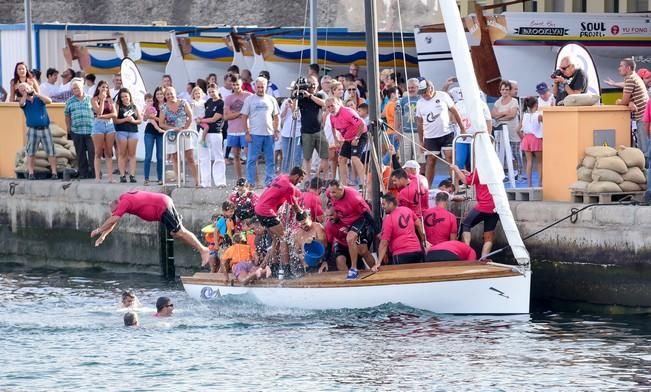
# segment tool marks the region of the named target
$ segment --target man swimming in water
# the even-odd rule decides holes
[[[133,291],[123,291],[121,297],[121,302],[120,306],[123,308],[136,308],[141,307],[141,304]]]
[[[199,252],[202,260],[202,265],[206,265],[209,261],[210,255],[209,249],[201,244],[194,234],[186,229],[181,222],[182,217],[178,214],[170,197],[164,194],[144,191],[129,191],[121,195],[118,200],[112,201],[109,205],[112,215],[98,228],[91,232],[91,239],[99,235],[94,246],[100,246],[109,234],[114,230],[122,216],[127,213],[133,214],[146,221],[159,221],[165,225],[174,238],[179,238]]]

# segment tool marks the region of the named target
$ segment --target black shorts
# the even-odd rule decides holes
[[[445,135],[440,137],[434,138],[424,138],[424,146],[428,151],[435,152],[440,152],[443,147],[451,147],[453,142],[454,136],[454,132]]]
[[[419,263],[424,261],[424,257],[422,252],[413,252],[409,253],[406,253],[398,255],[392,257],[392,264],[404,264]]]
[[[369,245],[373,242],[374,234],[375,236],[373,225],[365,216],[362,216],[350,226],[349,231],[352,231],[358,234],[357,244],[363,244]]]
[[[271,217],[262,216],[257,214],[256,215],[261,225],[266,228],[270,228],[275,226],[280,225],[280,221],[277,216]]]
[[[357,146],[352,146],[351,142],[349,141],[344,142],[341,148],[339,155],[350,160],[352,156],[355,156],[361,158],[367,142],[368,141],[368,137],[366,133],[363,133],[360,137],[359,141]]]
[[[429,262],[450,261],[458,261],[461,259],[457,255],[449,251],[445,250],[432,250],[427,253],[425,257],[425,261]]]
[[[337,270],[336,263],[336,259],[340,256],[345,257],[348,268],[351,268],[351,260],[349,250],[347,247],[342,245],[338,243],[334,243],[334,250],[333,254],[334,254],[333,260],[334,262],[334,266],[329,265],[332,271]],[[360,270],[366,268],[364,261],[361,257],[358,257],[356,269]]]
[[[170,204],[161,217],[160,221],[166,226],[167,230],[171,233],[175,233],[179,231],[182,226],[181,221],[182,223],[182,218],[176,210],[174,205]]]
[[[463,232],[470,232],[472,228],[480,222],[484,222],[484,232],[489,232],[494,231],[499,220],[499,215],[496,213],[487,213],[478,211],[476,208],[473,208],[463,221],[462,226]]]

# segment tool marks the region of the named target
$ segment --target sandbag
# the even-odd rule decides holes
[[[586,147],[585,152],[586,155],[591,156],[596,158],[601,157],[611,157],[617,155],[617,150],[611,147],[605,146],[592,146],[590,147]]]
[[[596,94],[586,93],[578,94],[569,95],[562,101],[564,106],[592,106],[600,101],[600,96]]]
[[[639,184],[629,181],[625,181],[618,185],[624,192],[632,192],[639,191],[643,190],[642,186]]]
[[[68,139],[64,137],[53,137],[52,139],[54,144],[56,144],[64,147],[67,145]]]
[[[41,167],[48,168],[50,167],[49,163],[47,159],[35,158],[34,161],[34,166],[37,167]]]
[[[70,160],[76,158],[75,154],[74,154],[69,150],[61,146],[57,145],[55,145],[55,153],[57,157],[64,157]]]
[[[581,165],[587,168],[592,169],[593,169],[596,163],[596,158],[592,156],[586,155],[583,160]]]
[[[592,182],[592,170],[582,166],[577,169],[577,180],[582,181],[588,182]]]
[[[48,157],[47,153],[42,149],[38,149],[35,154],[34,157],[36,158],[43,159],[47,159]],[[55,149],[55,154],[56,152],[56,147]]]
[[[628,173],[623,174],[622,177],[625,181],[628,181],[633,182],[637,184],[645,184],[647,181],[646,177],[643,171],[638,167],[632,167],[626,172]]]
[[[620,146],[617,155],[625,162],[628,167],[637,167],[641,169],[645,168],[645,160],[644,153],[639,149],[630,147]]]
[[[624,180],[620,174],[612,170],[606,169],[602,169],[594,168],[591,177],[593,181],[605,181],[612,182],[618,184],[622,183]]]
[[[66,138],[67,134],[66,130],[54,123],[50,123],[50,130],[53,138],[62,138],[60,137]]]
[[[596,160],[595,169],[608,169],[616,172],[620,174],[624,174],[629,170],[626,164],[620,157],[616,156],[611,157],[601,157]]]
[[[570,189],[576,191],[586,191],[589,182],[583,181],[577,181],[570,186]]]
[[[595,181],[589,184],[586,190],[591,193],[602,193],[617,192],[621,192],[621,188],[616,184],[612,182]]]

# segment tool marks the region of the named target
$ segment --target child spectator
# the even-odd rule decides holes
[[[239,178],[236,183],[236,186],[229,198],[229,202],[235,205],[235,221],[239,228],[241,222],[246,219],[251,218],[255,216],[254,208],[258,201],[258,195],[251,190],[249,184],[247,184],[245,178]]]
[[[271,276],[271,271],[268,265],[263,268],[259,268],[254,261],[254,256],[249,246],[246,241],[246,236],[242,233],[237,233],[234,237],[234,243],[222,254],[220,272],[224,273],[228,281],[228,271],[231,270],[237,280],[242,283],[246,284],[261,278],[263,274],[267,277]]]
[[[542,113],[538,112],[538,101],[536,97],[527,97],[524,101],[524,106],[525,112],[523,116],[522,121],[518,126],[517,130],[518,134],[522,140],[521,145],[521,149],[525,152],[526,160],[526,167],[528,187],[532,187],[532,172],[533,160],[536,155],[538,156],[538,163],[539,183],[542,184],[542,164],[543,160],[542,156],[543,142]]]

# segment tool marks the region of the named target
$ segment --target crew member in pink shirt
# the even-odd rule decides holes
[[[436,196],[436,206],[425,210],[423,214],[423,221],[424,229],[427,239],[430,244],[435,245],[447,241],[457,240],[458,230],[458,226],[456,216],[449,211],[447,207],[449,198],[448,194],[444,192],[439,192]]]
[[[448,241],[442,242],[429,248],[426,257],[426,261],[430,262],[439,261],[472,261],[477,260],[476,252],[467,244],[463,242],[454,240],[455,241]]]
[[[481,183],[476,169],[471,173],[465,170],[461,170],[455,165],[451,165],[451,169],[455,171],[459,178],[467,185],[474,185],[477,199],[477,203],[465,218],[462,223],[462,240],[468,245],[470,245],[471,237],[471,228],[484,221],[484,228],[482,252],[482,257],[491,252],[496,225],[499,220],[499,216],[495,211],[496,209],[492,195],[490,193],[487,185]]]
[[[375,234],[373,217],[371,216],[369,206],[359,192],[355,189],[351,187],[346,187],[336,180],[330,180],[326,194],[335,213],[335,215],[344,225],[349,230],[346,238],[349,250],[351,262],[351,268],[349,271],[349,279],[354,279],[358,276],[357,265],[358,256],[364,257],[369,251],[369,246],[372,242]]]
[[[365,183],[365,174],[364,167],[361,160],[361,156],[364,151],[367,141],[367,129],[364,121],[355,110],[342,105],[340,100],[335,97],[329,97],[325,102],[327,111],[330,113],[330,120],[333,130],[339,131],[343,138],[343,143],[339,154],[338,163],[340,172],[339,177],[345,187],[348,180],[348,163],[352,161],[352,166],[354,170],[354,174],[359,177],[361,185]]]
[[[202,261],[202,265],[206,265],[209,261],[210,255],[209,249],[201,244],[194,234],[182,226],[182,217],[178,214],[170,197],[164,194],[144,191],[131,191],[122,194],[118,200],[112,201],[109,205],[112,215],[98,228],[91,232],[91,238],[99,235],[95,243],[95,247],[101,245],[109,234],[114,230],[122,216],[127,213],[137,216],[146,221],[158,221],[163,223],[174,238],[179,238],[195,249],[200,253]]]
[[[322,201],[319,195],[319,193],[322,187],[322,181],[319,177],[314,177],[310,182],[308,191],[302,193],[301,202],[304,209],[310,211],[310,215],[314,221],[319,223],[323,222],[324,213]]]
[[[410,177],[404,169],[397,169],[392,172],[391,176],[391,180],[396,188],[400,190],[398,200],[399,206],[403,206],[409,208],[419,217],[429,208],[428,189],[423,187],[422,184],[417,177],[413,176]]]
[[[425,238],[421,224],[416,214],[409,208],[402,206],[398,206],[398,202],[392,194],[387,194],[382,197],[382,207],[385,211],[386,215],[383,221],[377,262],[371,269],[376,272],[389,250],[393,258],[391,264],[397,264],[418,263],[424,261],[424,255],[421,240]]]

